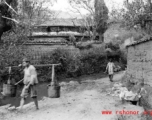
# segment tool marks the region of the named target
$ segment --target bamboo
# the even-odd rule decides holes
[[[58,64],[46,64],[34,65],[36,67],[49,67],[55,65],[53,66],[58,66],[62,64],[60,63]],[[13,68],[19,68],[21,66],[10,66]],[[6,67],[4,68],[8,68],[10,67]]]
[[[54,81],[55,75],[55,69],[53,68],[55,68],[53,64],[52,67],[52,82],[56,82]]]
[[[17,85],[25,79],[23,79],[18,82],[14,84]]]
[[[7,83],[8,84],[12,83],[11,82],[10,78],[11,74],[11,68],[10,66],[8,71],[9,73],[9,77]]]

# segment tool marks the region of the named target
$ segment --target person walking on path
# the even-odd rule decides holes
[[[114,64],[112,61],[112,59],[110,59],[107,65],[105,73],[107,73],[108,71],[109,78],[112,83],[113,81],[113,77],[115,65]]]
[[[20,106],[19,105],[18,109],[22,109],[22,108],[24,104],[26,99],[29,95],[30,93],[30,96],[33,100],[35,104],[37,110],[39,109],[38,104],[37,96],[37,92],[36,88],[38,83],[37,74],[36,70],[34,66],[30,64],[30,61],[26,58],[24,58],[23,61],[22,66],[26,67],[24,69],[24,81],[23,79],[24,86],[21,93],[21,97]]]

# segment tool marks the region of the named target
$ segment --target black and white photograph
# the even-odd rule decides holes
[[[133,120],[152,120],[152,33],[152,0],[0,0],[0,120]]]

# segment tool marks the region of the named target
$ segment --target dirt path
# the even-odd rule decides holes
[[[73,82],[73,84],[62,86],[61,91],[61,97],[59,98],[53,98],[53,99],[45,97],[43,100],[39,101],[39,105],[40,109],[36,111],[33,103],[30,103],[24,106],[23,111],[19,112],[15,111],[9,111],[4,108],[6,107],[1,107],[0,114],[0,120],[118,120],[118,115],[115,114],[115,111],[118,110],[128,109],[133,110],[137,109],[138,111],[142,111],[142,108],[131,105],[119,105],[120,102],[118,97],[113,97],[109,95],[108,96],[106,90],[107,92],[110,88],[111,90],[112,83],[109,82],[108,78],[101,78],[103,79],[82,81],[82,83],[80,84]],[[113,114],[109,115],[102,115],[100,112],[104,110],[109,110],[113,111]],[[114,76],[115,81],[117,81],[123,76],[122,72]],[[141,120],[139,119],[133,119],[136,120]]]

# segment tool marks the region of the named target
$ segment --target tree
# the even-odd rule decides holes
[[[94,7],[92,3],[92,0],[80,0],[82,1],[78,0],[69,0],[69,2],[72,8],[72,12],[79,14],[81,16],[81,20],[79,20],[81,25],[81,28],[84,32],[84,28],[85,29],[88,31],[84,33],[85,36],[85,34],[89,35],[90,39],[91,40],[95,38],[96,36],[96,28],[94,18],[95,10],[94,12]],[[82,10],[86,12],[87,14],[84,15],[82,12]]]
[[[96,29],[100,37],[100,40],[103,41],[104,39],[103,35],[107,28],[108,13],[108,9],[105,4],[104,0],[95,0],[95,5],[94,3],[95,9],[95,15],[96,27],[97,25]]]
[[[1,37],[3,42],[3,44],[1,44],[0,51],[0,56],[1,60],[0,63],[0,67],[4,66],[13,65],[17,65],[20,60],[25,56],[29,55],[29,53],[24,53],[27,52],[26,49],[23,49],[24,43],[26,43],[29,39],[29,31],[32,31],[34,25],[38,25],[42,23],[42,22],[50,17],[50,14],[52,15],[47,8],[44,8],[42,3],[35,2],[28,0],[22,0],[22,4],[20,4],[20,6],[24,6],[24,9],[23,7],[19,7],[19,4],[16,8],[18,9],[12,8],[12,10],[9,6],[9,11],[11,11],[11,16],[1,16],[1,18],[4,17],[3,20],[8,21],[12,24],[10,24],[11,26],[10,31],[7,31],[3,32],[3,36]],[[48,14],[47,14],[48,16],[45,15],[46,12],[50,13]],[[6,6],[11,5],[13,4],[9,4]]]
[[[16,0],[1,0],[0,5],[0,42],[3,42],[1,40],[1,36],[2,36],[4,32],[9,31],[12,27],[12,23],[6,19],[5,20],[4,16],[11,18],[11,12],[9,10],[9,5],[13,4],[13,5],[15,8],[17,4]]]
[[[49,19],[49,20],[54,17],[55,14],[56,13],[50,10],[49,9],[48,7],[44,7],[47,2],[46,1],[46,0],[37,1],[35,0],[34,1],[30,0],[22,0],[22,3],[20,3],[19,8],[20,19],[22,20],[19,20],[23,23],[26,23],[26,25],[30,24],[31,25],[38,25]]]
[[[97,33],[97,31],[100,37],[100,40],[103,41],[103,35],[107,27],[106,24],[108,16],[108,10],[104,3],[104,1],[100,2],[96,0],[95,1],[93,0],[69,0],[70,4],[72,7],[74,12],[75,12],[81,15],[81,18],[83,22],[82,21],[82,26],[86,28],[89,34],[91,40],[96,38]],[[82,12],[83,11],[81,10],[86,11],[86,12],[85,16]]]
[[[125,25],[126,26],[130,28],[135,28],[139,30],[143,31],[144,34],[151,34],[152,26],[151,28],[152,22],[152,16],[151,18],[152,10],[152,5],[151,0],[146,1],[142,0],[135,0],[131,2],[128,2],[127,0],[124,2],[125,8],[126,9],[124,14],[123,15],[123,21]]]
[[[55,12],[50,10],[49,9],[48,7],[44,7],[47,2],[46,1],[46,0],[37,1],[35,0],[34,1],[30,0],[22,0],[22,3],[20,3],[19,10],[19,16],[17,16],[14,18],[18,20],[17,21],[25,27],[26,27],[27,31],[30,31],[27,33],[27,37],[30,33],[31,36],[34,29],[34,27],[40,25],[46,21],[50,21],[54,19],[55,17]]]
[[[11,30],[15,23],[16,26],[17,24],[25,27],[30,26],[41,24],[43,22],[47,19],[49,18],[50,19],[55,13],[49,10],[48,7],[44,7],[44,5],[46,2],[46,0],[40,1],[42,2],[38,1],[34,0],[35,1],[29,0],[20,0],[22,1],[14,0],[1,0],[0,7],[0,39],[3,33],[8,31]],[[50,0],[49,2],[51,2]]]

